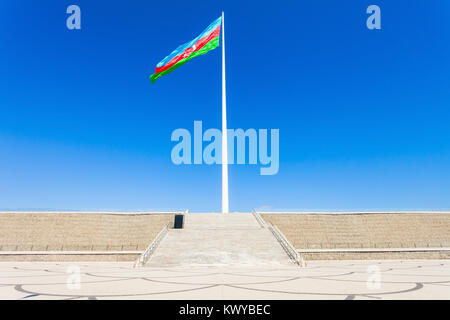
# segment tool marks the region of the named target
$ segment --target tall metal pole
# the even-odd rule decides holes
[[[225,69],[225,44],[224,21],[224,12],[222,12],[222,213],[225,214],[229,212],[228,187],[228,165],[227,132],[226,109],[226,92]]]

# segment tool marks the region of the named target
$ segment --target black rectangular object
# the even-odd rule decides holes
[[[178,214],[176,216],[175,214],[174,223],[174,229],[182,229],[184,224],[184,215]]]

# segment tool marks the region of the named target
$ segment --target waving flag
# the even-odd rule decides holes
[[[211,50],[216,48],[219,44],[220,27],[222,22],[222,17],[219,17],[197,37],[191,41],[180,46],[156,65],[155,73],[150,76],[152,84],[159,78],[171,72],[193,58],[204,54]]]

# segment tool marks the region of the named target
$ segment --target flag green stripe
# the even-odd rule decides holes
[[[158,78],[159,78],[169,73],[178,68],[184,64],[191,59],[204,54],[211,50],[215,49],[219,44],[219,37],[216,37],[209,42],[199,50],[197,51],[192,52],[188,57],[182,60],[181,60],[171,67],[170,68],[159,73],[153,74],[150,77],[152,85]]]

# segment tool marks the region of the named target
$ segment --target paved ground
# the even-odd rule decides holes
[[[450,260],[386,261],[311,261],[306,268],[290,267],[256,267],[151,268],[147,267],[134,269],[129,262],[101,263],[90,262],[70,263],[36,262],[0,262],[0,299],[191,299],[450,299]],[[76,289],[77,268],[79,268],[80,289]]]
[[[219,267],[231,267],[292,266],[293,263],[272,234],[267,228],[262,228],[252,214],[248,213],[230,214],[226,215],[214,213],[191,213],[184,216],[186,220],[183,229],[170,229],[150,258],[146,266],[155,267],[208,267],[212,266]]]

